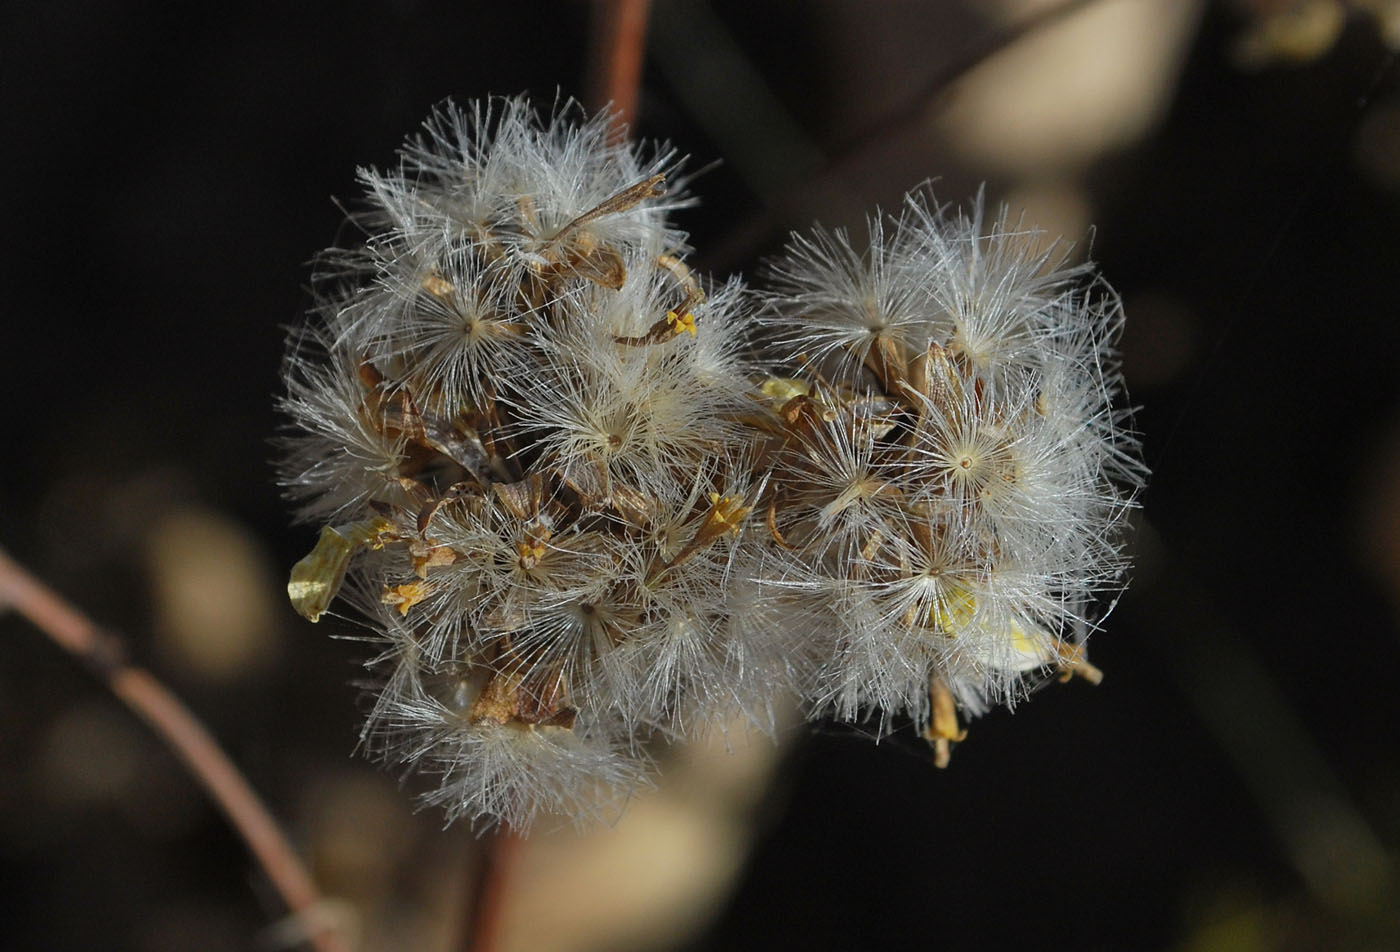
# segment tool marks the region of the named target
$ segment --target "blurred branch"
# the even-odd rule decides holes
[[[885,143],[913,126],[927,114],[935,102],[959,80],[994,56],[1020,41],[1093,4],[1098,0],[1065,0],[1060,3],[1039,8],[1016,22],[988,36],[959,58],[937,70],[905,101],[904,105],[881,117],[838,146],[832,155],[825,173],[829,175],[862,154]]]
[[[480,868],[476,873],[461,952],[494,952],[499,946],[502,912],[507,891],[506,884],[523,842],[510,828],[502,827],[484,843],[481,851]]]
[[[91,670],[174,751],[231,822],[299,922],[303,936],[319,952],[345,952],[346,946],[320,919],[325,908],[316,886],[277,824],[252,787],[193,713],[152,674],[128,662],[125,644],[117,635],[103,630],[0,550],[0,610],[10,606]]]
[[[731,231],[725,241],[707,256],[705,263],[711,271],[727,272],[751,256],[788,221],[801,217],[801,211],[812,195],[830,189],[858,161],[904,133],[925,117],[939,98],[960,79],[991,58],[1021,40],[1087,7],[1097,0],[1065,0],[1060,3],[1038,9],[1010,26],[993,33],[960,58],[937,70],[898,108],[879,118],[839,145],[813,173],[799,178],[791,187],[776,195],[764,196],[766,206]]]
[[[619,124],[631,124],[636,113],[650,4],[649,0],[594,0],[590,27],[591,37],[587,75],[587,104],[590,110],[597,111],[611,104]]]

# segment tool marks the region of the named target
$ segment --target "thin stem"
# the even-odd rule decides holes
[[[462,952],[495,952],[499,945],[503,909],[507,892],[506,885],[523,841],[508,828],[503,827],[483,845],[480,865],[473,886]]]
[[[591,41],[587,79],[589,108],[596,111],[611,104],[619,125],[631,124],[636,114],[650,5],[650,0],[595,0],[592,10],[591,27]]]
[[[192,712],[152,674],[127,662],[125,646],[120,637],[103,630],[0,550],[0,610],[11,607],[89,668],[98,677],[175,752],[236,829],[294,915],[301,920],[308,942],[319,952],[345,952],[346,946],[316,915],[324,908],[316,886],[277,824],[250,784]]]

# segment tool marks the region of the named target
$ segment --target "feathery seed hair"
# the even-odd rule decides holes
[[[858,250],[844,231],[795,237],[758,290],[693,274],[671,213],[691,201],[665,181],[680,164],[673,150],[624,142],[606,114],[589,118],[572,102],[544,114],[516,98],[437,108],[389,171],[361,169],[363,245],[324,253],[317,273],[317,311],[292,337],[285,369],[283,482],[302,519],[324,526],[315,549],[293,569],[288,591],[297,609],[314,622],[341,596],[365,618],[378,651],[364,749],[438,782],[424,800],[474,824],[526,830],[544,814],[606,820],[652,773],[643,745],[654,734],[683,739],[735,720],[771,733],[781,708],[798,703],[812,716],[876,721],[880,734],[912,719],[944,764],[963,732],[957,718],[1020,696],[1028,678],[1052,670],[1098,678],[1082,652],[1097,597],[1121,585],[1123,518],[1144,475],[1121,397],[1114,345],[1123,315],[1110,289],[1001,210],[989,217],[980,194],[966,211],[950,213],[921,188],[897,214],[871,217],[869,246]]]

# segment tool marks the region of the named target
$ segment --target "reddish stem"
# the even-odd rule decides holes
[[[587,104],[591,110],[598,111],[611,104],[619,125],[630,124],[636,113],[650,4],[649,0],[595,0],[592,13],[591,40],[587,78]]]
[[[483,847],[479,868],[474,882],[462,952],[495,952],[499,945],[507,890],[506,885],[524,840],[503,826]]]
[[[314,882],[256,792],[191,711],[149,672],[126,661],[125,646],[119,637],[103,630],[0,550],[0,609],[10,606],[88,667],[175,752],[236,829],[293,914],[301,919],[309,942],[319,952],[346,952],[346,946],[327,926],[315,920],[322,901]]]

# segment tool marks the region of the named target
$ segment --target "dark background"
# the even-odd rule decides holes
[[[1338,38],[1307,60],[1245,70],[1231,53],[1252,25],[1244,7],[1208,5],[1186,47],[1159,124],[1058,179],[1070,181],[1093,213],[1093,255],[1127,303],[1127,377],[1153,478],[1144,496],[1134,583],[1092,648],[1104,685],[1051,685],[1015,711],[984,717],[942,773],[911,736],[872,745],[854,729],[793,727],[777,779],[752,809],[753,854],[714,921],[684,942],[686,949],[1126,948],[1277,949],[1399,948],[1400,767],[1397,612],[1400,608],[1400,304],[1400,72],[1373,19],[1353,15]],[[0,13],[0,266],[7,431],[0,449],[0,545],[131,641],[134,655],[191,701],[309,852],[334,893],[337,860],[391,877],[366,917],[366,949],[418,947],[384,919],[408,918],[441,883],[433,869],[470,870],[476,842],[466,830],[442,832],[370,764],[349,757],[357,736],[354,680],[363,651],[299,620],[281,601],[282,574],[315,540],[311,527],[292,528],[269,467],[284,329],[308,307],[306,260],[344,232],[332,196],[353,200],[355,165],[382,165],[438,100],[527,91],[543,101],[583,92],[590,16],[583,3],[299,4],[288,10],[61,2],[6,5]],[[279,909],[240,845],[167,753],[76,664],[19,619],[0,616],[0,946],[18,949],[265,948]],[[974,3],[866,4],[868,29],[850,30],[849,7],[719,3],[658,5],[637,127],[706,163],[725,156],[725,134],[695,106],[697,95],[744,131],[749,93],[693,36],[695,10],[722,27],[806,141],[763,141],[695,181],[704,205],[683,215],[700,263],[752,272],[790,226],[848,223],[931,175],[951,200],[987,178],[994,198],[1014,185],[907,130],[861,138],[941,71],[977,52],[998,29]],[[196,666],[161,613],[172,521],[251,565],[236,603],[264,621],[238,664]],[[401,833],[392,862],[345,858],[326,845],[342,799],[389,786],[370,813]],[[802,183],[852,142],[855,156],[818,187]],[[891,35],[901,43],[862,64],[852,53]],[[215,575],[207,594],[214,603],[231,590]]]

